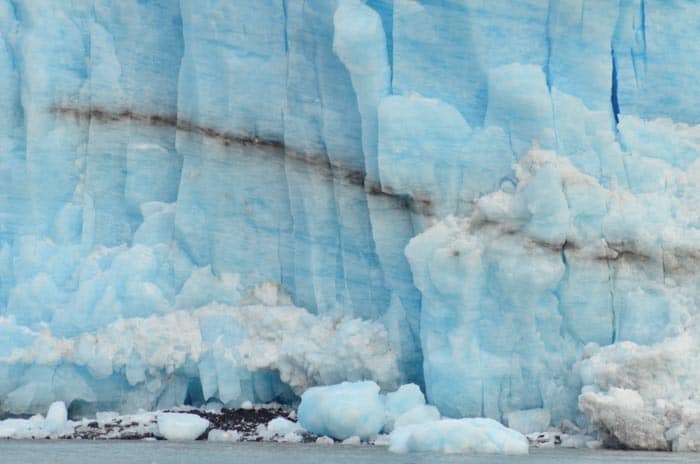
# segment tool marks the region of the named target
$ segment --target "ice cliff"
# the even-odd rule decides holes
[[[563,419],[589,420],[623,442],[626,435],[600,412],[621,387],[639,396],[638,410],[655,417],[655,400],[671,401],[650,442],[675,445],[692,422],[668,411],[699,403],[690,381],[663,392],[620,374],[637,361],[624,353],[648,350],[665,360],[683,352],[688,359],[673,368],[697,366],[698,245],[700,237],[700,108],[698,32],[700,5],[692,0],[529,0],[486,2],[474,0],[122,0],[0,0],[0,410],[12,412],[43,411],[53,400],[73,401],[72,410],[150,408],[184,402],[287,401],[310,385],[371,378],[388,387],[412,380],[424,386],[430,403],[449,416],[484,416],[502,420],[512,411],[548,409],[554,426]],[[617,365],[618,381],[603,372],[610,363]]]

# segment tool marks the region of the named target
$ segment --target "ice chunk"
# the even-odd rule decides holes
[[[397,417],[394,423],[394,429],[413,424],[419,424],[434,421],[440,419],[440,414],[438,410],[435,406],[427,405],[420,405],[414,407]]]
[[[375,382],[365,381],[353,383],[345,382],[337,385],[309,388],[302,396],[298,412],[299,416],[299,422],[306,430],[317,435],[323,435],[342,440],[355,436],[365,440],[377,436],[384,426],[385,414],[384,406],[379,394],[379,387]]]
[[[214,429],[209,432],[207,436],[207,440],[213,442],[221,442],[230,443],[237,442],[241,440],[241,436],[239,432],[234,430],[228,430]]]
[[[45,421],[43,417],[39,416],[34,416],[29,419],[6,419],[0,422],[0,438],[23,439],[37,439],[50,438],[51,434],[45,427]]]
[[[361,444],[361,440],[359,436],[352,436],[342,441],[343,446],[344,445],[359,445]]]
[[[58,401],[51,404],[45,418],[41,415],[35,415],[28,419],[7,419],[0,422],[0,438],[28,439],[49,438],[54,438],[69,435],[74,431],[75,423],[68,421],[66,405],[62,401]]]
[[[61,401],[52,403],[48,411],[45,421],[45,427],[48,432],[53,434],[57,434],[63,431],[67,424],[67,410],[65,404]]]
[[[266,428],[266,432],[271,435],[285,436],[289,436],[294,434],[301,435],[305,430],[299,423],[291,421],[282,417],[278,417],[273,419],[267,424]]]
[[[390,435],[385,433],[383,433],[379,435],[373,440],[369,442],[372,444],[378,446],[387,446],[388,448],[390,441]]]
[[[696,317],[680,334],[650,346],[640,346],[631,342],[618,343],[589,353],[577,365],[584,386],[579,397],[579,406],[608,443],[620,443],[629,448],[683,451],[700,451],[700,443],[697,439],[700,426],[700,401],[695,393],[700,382],[700,375],[697,368],[700,363],[700,326]]]
[[[161,413],[157,415],[158,430],[161,435],[168,440],[183,441],[194,440],[203,434],[210,425],[209,421],[195,414],[179,413]]]
[[[665,428],[662,423],[654,418],[650,411],[645,410],[644,401],[639,393],[634,390],[613,387],[603,394],[597,394],[593,392],[583,392],[580,398],[580,407],[590,417],[592,422],[603,430],[608,432],[627,447],[634,449],[657,450],[668,450],[669,443],[664,436]]]
[[[414,384],[404,384],[400,388],[394,392],[387,393],[385,397],[386,419],[384,429],[386,433],[393,431],[395,419],[412,409],[416,407],[425,405],[425,398],[419,387]]]
[[[447,419],[419,424],[409,425],[395,429],[391,434],[389,450],[397,453],[416,452],[470,453],[481,454],[502,454],[515,455],[528,454],[528,442],[525,436],[514,430],[509,429],[491,419],[475,418],[477,419]]]

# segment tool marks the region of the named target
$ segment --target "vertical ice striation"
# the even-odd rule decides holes
[[[335,2],[187,2],[80,2],[67,5],[2,2],[3,109],[2,132],[2,220],[0,300],[7,350],[2,395],[9,395],[4,407],[11,411],[38,410],[66,390],[46,380],[70,368],[86,392],[66,399],[129,408],[183,402],[202,387],[204,395],[234,403],[290,398],[275,369],[251,368],[224,357],[212,344],[238,346],[244,329],[224,318],[200,332],[207,344],[203,354],[173,368],[147,362],[138,356],[119,367],[98,352],[93,359],[71,358],[62,363],[50,356],[22,363],[11,361],[45,332],[71,340],[133,318],[149,318],[219,302],[232,307],[260,303],[275,306],[293,302],[317,314],[340,321],[364,318],[386,327],[376,349],[398,351],[404,380],[422,381],[418,328],[419,294],[413,286],[401,243],[393,243],[394,231],[404,235],[404,245],[413,234],[405,200],[384,195],[364,177],[373,169],[376,179],[376,102],[358,103],[350,75],[333,49]],[[375,208],[393,210],[399,222],[374,229],[369,204],[376,195]],[[367,139],[366,146],[375,152],[364,155],[361,107],[370,120],[374,105],[375,140]],[[390,93],[385,30],[379,22],[377,52],[384,55],[384,95]],[[390,386],[397,378],[391,354],[382,374],[367,374]],[[311,381],[323,383],[358,378],[339,365],[336,374]],[[114,389],[133,393],[114,395]]]
[[[695,42],[700,9],[695,1],[627,0],[620,2],[569,0],[499,2],[415,0],[72,1],[0,0],[0,353],[0,409],[16,412],[43,410],[53,401],[73,402],[70,411],[104,406],[127,409],[220,399],[225,402],[291,400],[304,386],[372,377],[384,386],[407,381],[419,383],[444,415],[505,418],[514,411],[544,408],[553,420],[582,419],[577,400],[582,384],[597,390],[581,408],[591,416],[606,399],[603,381],[570,370],[585,351],[623,341],[654,347],[680,335],[696,316],[698,292],[692,276],[697,268],[699,119],[695,76],[700,58]],[[93,344],[98,333],[137,339],[141,322],[181,330],[197,349],[150,358],[133,345]],[[297,331],[289,340],[310,340],[282,362],[273,348],[255,363],[234,354],[261,336],[249,314],[259,314],[260,321]],[[335,337],[344,339],[331,354],[347,362],[335,370],[309,354]],[[296,362],[315,374],[300,380],[288,368]]]

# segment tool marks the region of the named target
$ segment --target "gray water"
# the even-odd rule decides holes
[[[590,450],[532,450],[529,456],[483,456],[443,455],[427,453],[398,455],[391,453],[384,447],[334,445],[330,446],[293,444],[253,443],[228,444],[200,442],[178,443],[161,441],[157,442],[131,441],[47,441],[0,441],[0,464],[77,464],[86,463],[109,464],[125,463],[132,464],[285,464],[335,464],[354,463],[409,464],[487,464],[508,463],[547,464],[561,463],[565,464],[666,463],[700,463],[700,454],[654,453]]]

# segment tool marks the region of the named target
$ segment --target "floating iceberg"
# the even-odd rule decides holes
[[[391,435],[389,449],[397,453],[430,451],[448,453],[502,454],[511,455],[528,454],[529,445],[526,437],[514,430],[506,428],[498,422],[491,419],[481,418],[472,419],[446,419],[418,424],[407,425],[396,429]]]
[[[299,422],[307,431],[320,436],[326,436],[341,440],[345,440],[354,436],[365,440],[377,436],[384,427],[385,419],[385,413],[383,403],[379,394],[380,388],[377,384],[371,381],[351,383],[347,382],[336,385],[309,388],[302,396],[298,414]]]
[[[381,431],[390,432],[389,443],[390,450],[399,453],[419,451],[431,451],[449,453],[518,454],[528,454],[528,442],[525,436],[490,419],[441,419],[438,409],[425,404],[425,398],[415,384],[404,385],[394,392],[380,394],[379,386],[372,382],[345,383],[336,385],[312,388],[303,394],[299,410],[299,422],[309,432],[342,440],[344,444],[358,443],[362,440],[375,439]]]

